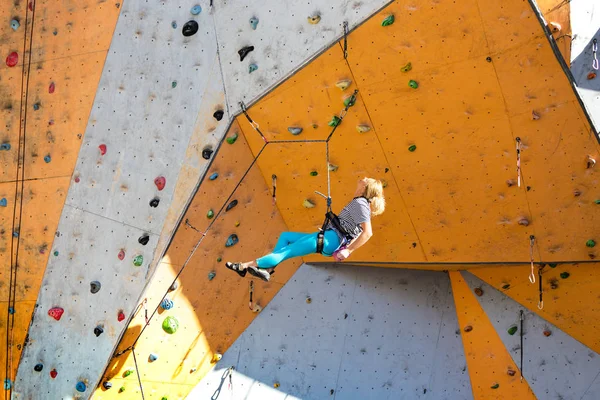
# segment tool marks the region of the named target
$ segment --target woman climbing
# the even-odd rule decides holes
[[[322,255],[333,256],[336,261],[341,261],[347,258],[357,249],[366,243],[372,235],[371,216],[383,214],[385,207],[385,201],[382,182],[366,177],[358,181],[354,199],[341,210],[337,221],[329,222],[324,231]],[[279,237],[273,252],[253,261],[238,263],[226,262],[225,266],[243,277],[248,273],[265,281],[269,281],[270,277],[274,272],[274,268],[283,261],[290,258],[302,256],[317,252],[318,232],[312,233],[284,232]]]

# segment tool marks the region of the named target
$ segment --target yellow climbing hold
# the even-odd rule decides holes
[[[222,359],[222,354],[218,353],[214,353],[212,359],[211,358],[211,363],[216,363]]]
[[[311,200],[307,199],[306,198],[303,202],[303,207],[308,209],[316,207],[315,206],[315,205]]]
[[[361,124],[362,125],[357,125],[356,128],[358,133],[365,133],[371,130],[371,128],[369,125]]]
[[[402,73],[403,72],[407,72],[411,70],[412,70],[412,66],[411,62],[408,62],[406,65],[401,68]]]
[[[280,386],[281,385],[277,382],[276,382],[273,384],[274,388],[279,388]]]
[[[336,83],[335,86],[342,90],[342,91],[346,89],[351,85],[352,81],[348,79],[344,79],[346,80],[341,80]]]
[[[309,23],[315,25],[319,23],[321,19],[321,16],[317,14],[316,15],[310,16],[307,19]]]

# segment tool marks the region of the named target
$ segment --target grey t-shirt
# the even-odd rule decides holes
[[[362,228],[360,224],[370,221],[370,217],[371,213],[369,203],[365,197],[357,197],[348,203],[341,211],[338,216],[342,227],[351,235],[353,239],[359,236],[362,232]],[[334,229],[342,241],[345,237],[334,228],[330,222],[327,229]]]

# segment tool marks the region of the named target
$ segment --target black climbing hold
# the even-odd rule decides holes
[[[98,281],[92,281],[90,284],[90,290],[92,294],[98,293],[101,287],[101,283]]]
[[[96,337],[98,337],[104,332],[103,328],[100,326],[96,326],[98,327],[94,328],[94,335],[95,333]]]
[[[112,388],[112,383],[107,381],[103,383],[103,388],[107,390]]]
[[[209,160],[211,157],[213,153],[213,150],[209,148],[204,148],[202,152],[202,157],[207,160]]]
[[[492,58],[488,56],[487,58],[486,56],[486,61],[488,62],[492,62]]]
[[[246,46],[244,47],[238,51],[238,53],[240,57],[240,61],[243,61],[248,54],[252,51],[254,50],[254,46]]]
[[[226,212],[229,211],[238,205],[238,201],[236,200],[231,201],[229,204],[228,204],[226,208]]]
[[[149,205],[154,208],[158,207],[159,203],[160,200],[157,198],[155,198],[150,201]]]
[[[182,32],[183,36],[184,36],[188,37],[193,35],[196,34],[199,28],[198,24],[196,21],[190,20],[183,25]]]
[[[43,369],[43,364],[39,363],[34,366],[34,370],[37,372],[41,372]]]
[[[222,110],[218,110],[213,113],[213,117],[218,121],[221,121],[224,115],[224,111]]]
[[[143,245],[147,245],[149,241],[149,236],[147,234],[143,234],[138,240],[139,243]]]

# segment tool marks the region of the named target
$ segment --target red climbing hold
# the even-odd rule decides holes
[[[50,94],[54,93],[55,89],[55,83],[53,82],[51,82],[49,86],[49,89],[48,90]]]
[[[99,144],[99,148],[101,155],[105,155],[107,150],[107,146],[105,144],[101,144],[100,146]]]
[[[162,191],[164,189],[166,182],[166,178],[162,176],[158,176],[160,177],[155,178],[154,182],[157,187],[159,191]]]
[[[123,321],[125,319],[125,315],[122,310],[118,314],[117,318],[119,322]]]
[[[124,250],[120,250],[120,253],[119,251],[118,256],[119,260],[123,260],[125,257],[125,252]]]
[[[6,59],[6,65],[9,67],[13,67],[17,65],[18,63],[18,53],[16,52],[11,52]]]
[[[74,179],[75,182],[78,183],[80,182],[80,179],[77,175]]]
[[[32,11],[33,11],[33,9],[34,1],[30,1],[28,5],[29,10]]]
[[[53,307],[48,311],[48,315],[58,321],[60,320],[65,310],[59,307]]]
[[[52,379],[56,378],[57,374],[57,373],[56,369],[52,369],[50,372],[50,375]]]

